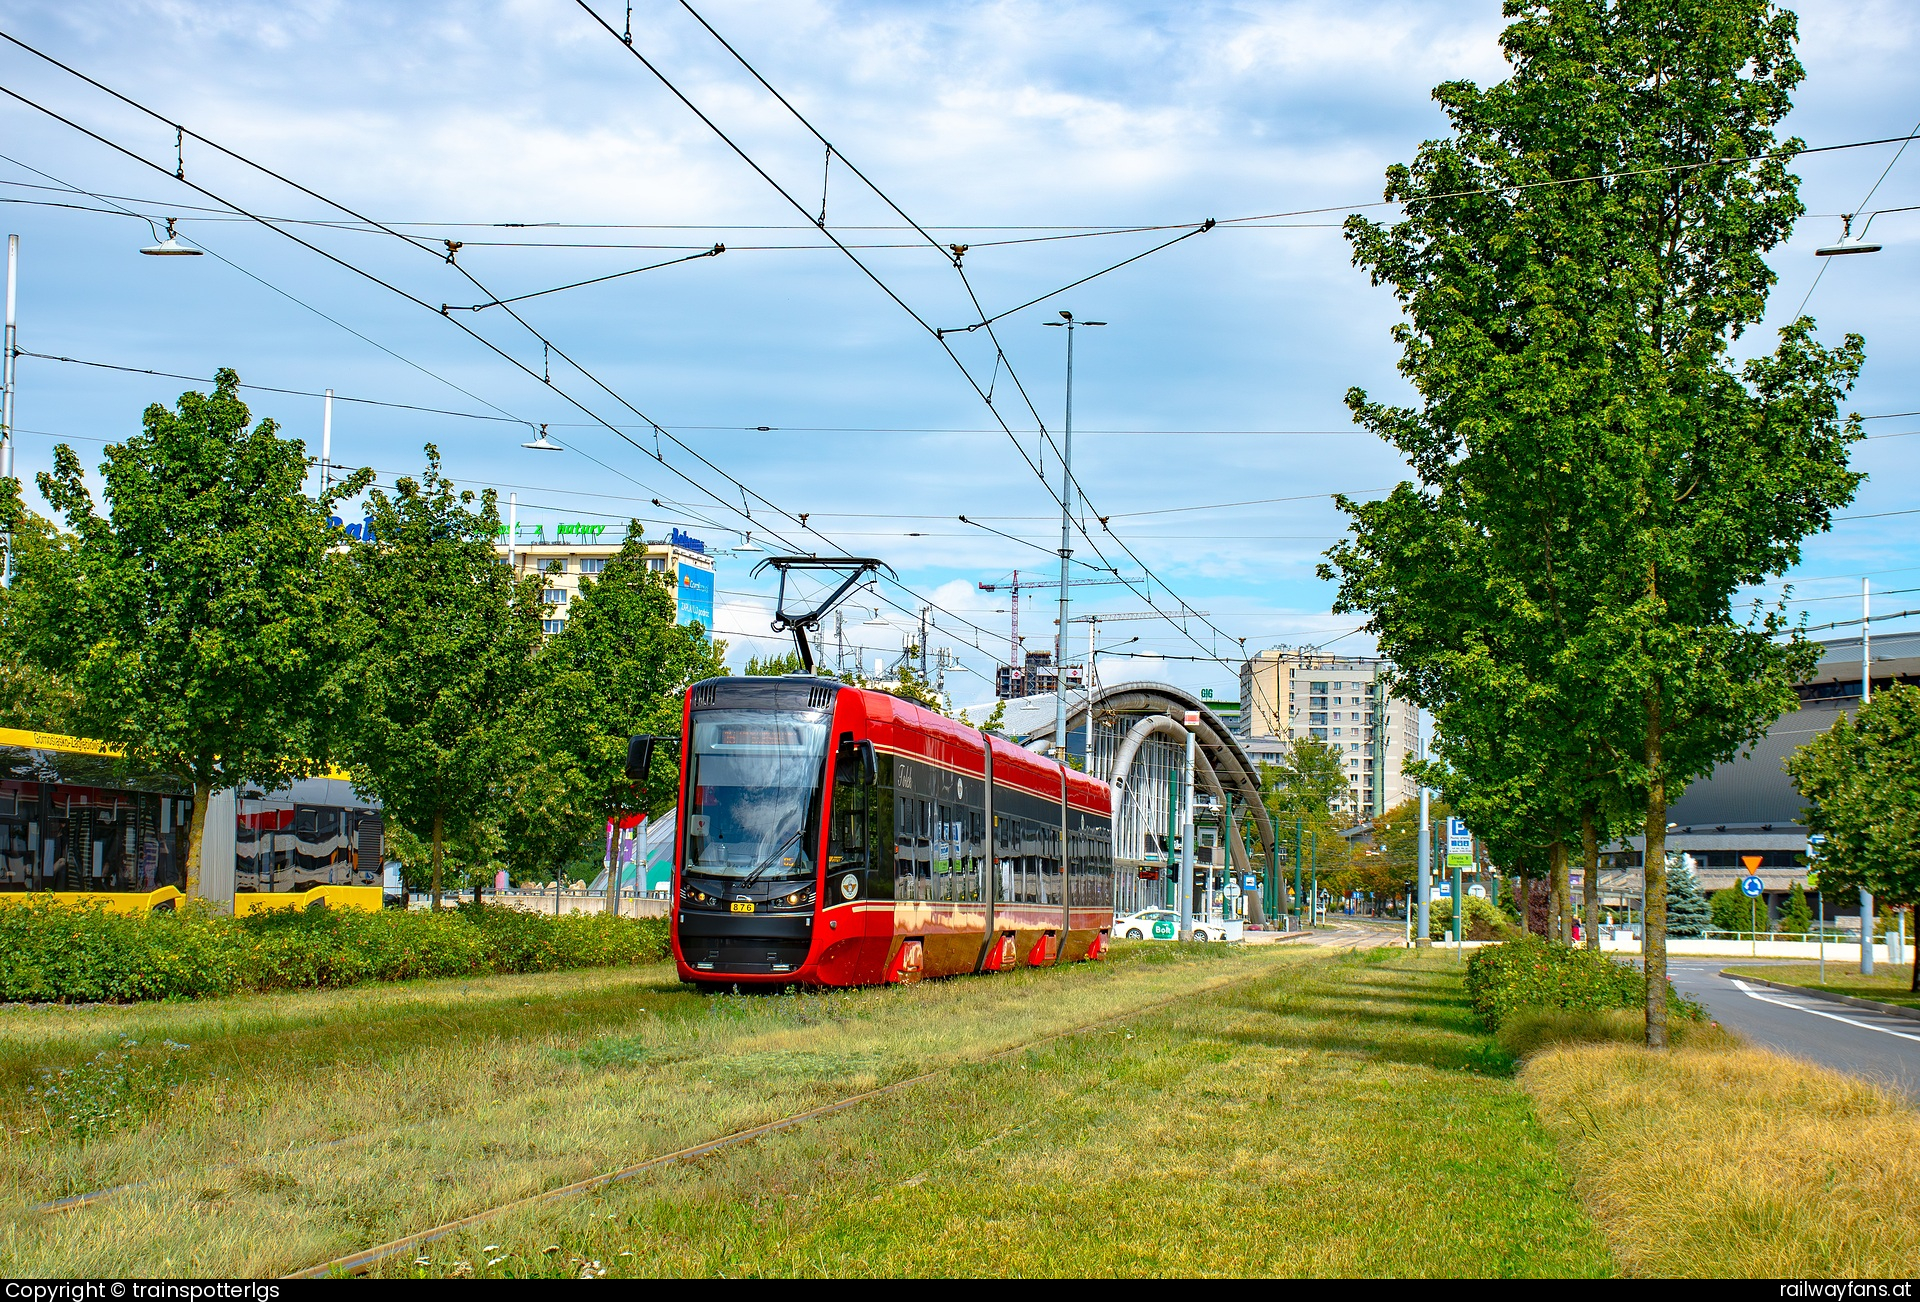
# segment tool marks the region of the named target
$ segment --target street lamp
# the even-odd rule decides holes
[[[1832,244],[1820,246],[1816,250],[1816,256],[1824,257],[1881,252],[1882,244],[1866,242],[1866,232],[1875,214],[1870,214],[1858,237],[1851,235],[1851,223],[1855,214],[1843,214],[1843,232],[1839,240]]]
[[[1069,583],[1071,507],[1073,490],[1071,461],[1073,410],[1073,337],[1076,326],[1097,327],[1107,325],[1102,321],[1078,321],[1070,311],[1059,310],[1060,321],[1043,323],[1050,327],[1064,326],[1067,332],[1066,393],[1062,454],[1061,524],[1058,626],[1055,654],[1056,691],[1056,717],[1053,738],[1064,765],[1066,752],[1066,639],[1069,620]]]
[[[744,542],[733,550],[737,553],[759,553],[765,550],[753,542],[750,530],[744,532]]]
[[[160,240],[156,231],[156,244],[140,248],[140,254],[151,256],[203,256],[203,251],[180,244],[175,229],[175,219],[169,217],[166,221],[167,234],[164,240]]]
[[[539,426],[539,436],[534,440],[522,443],[522,447],[527,449],[545,451],[564,451],[563,447],[551,441],[547,433],[547,427],[544,423]]]

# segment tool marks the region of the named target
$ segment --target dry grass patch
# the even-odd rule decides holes
[[[1586,1204],[1627,1273],[1645,1276],[1734,1277],[1893,1277],[1909,1274],[1920,1257],[1920,1219],[1912,1215],[1912,1191],[1920,1182],[1920,1116],[1875,1085],[1795,1059],[1751,1048],[1693,1047],[1658,1053],[1624,1043],[1549,1046],[1527,1062],[1520,1077],[1558,1141]]]

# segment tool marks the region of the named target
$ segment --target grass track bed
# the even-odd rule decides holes
[[[886,1098],[580,1199],[518,1210],[457,1234],[375,1268],[388,1275],[623,1275],[1604,1274],[1612,1269],[1604,1241],[1581,1210],[1526,1097],[1506,1077],[1511,1062],[1474,1028],[1446,961],[1295,955],[1251,970],[1257,977],[991,1063],[970,1063]],[[1231,970],[1262,961],[1237,955]]]
[[[776,997],[697,997],[664,967],[493,978],[135,1008],[8,1010],[0,1067],[24,1074],[38,1061],[80,1058],[121,1034],[186,1041],[196,1069],[165,1111],[135,1127],[84,1141],[34,1127],[31,1115],[15,1109],[4,1173],[9,1214],[0,1220],[0,1251],[18,1272],[271,1274],[322,1260],[472,1211],[783,1115],[869,1085],[1254,971],[1271,960],[1215,952],[1183,955],[1162,947],[1112,964],[892,989]],[[29,1205],[87,1190],[141,1181],[155,1182],[66,1214],[29,1213]],[[733,1064],[751,1054],[759,1057],[758,1070],[744,1080]],[[357,1142],[317,1148],[346,1135]]]

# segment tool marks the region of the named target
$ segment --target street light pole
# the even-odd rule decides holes
[[[14,423],[16,352],[16,294],[19,236],[11,233],[8,237],[7,270],[4,328],[4,359],[0,366],[0,431],[0,477],[11,478],[14,474]],[[0,570],[0,583],[9,586],[14,572],[13,538],[10,534],[5,540],[6,554]]]
[[[1428,788],[1423,784],[1419,791],[1419,819],[1416,887],[1417,897],[1417,919],[1414,945],[1421,948],[1430,947],[1430,906],[1432,858],[1430,800]],[[1424,759],[1424,732],[1420,718],[1416,714],[1416,745],[1420,755]]]
[[[1295,873],[1293,896],[1294,913],[1304,926],[1302,866],[1303,842],[1303,820],[1296,817],[1296,832],[1293,862]]]
[[[1860,973],[1869,976],[1874,974],[1874,943],[1873,938],[1874,908],[1873,895],[1863,887],[1859,891],[1861,938]],[[1871,686],[1870,581],[1862,577],[1862,680],[1861,703],[1863,711],[1870,701]]]
[[[1184,789],[1185,811],[1181,840],[1179,899],[1179,940],[1189,943],[1193,938],[1192,884],[1194,860],[1195,823],[1194,816],[1195,787],[1194,776],[1195,752],[1195,736],[1199,722],[1198,711],[1186,711],[1185,716],[1186,733]]]
[[[321,496],[325,496],[330,486],[331,447],[334,391],[330,388],[324,392],[323,411],[322,448],[320,462]]]
[[[1074,333],[1077,326],[1103,326],[1105,322],[1076,320],[1069,311],[1061,310],[1059,322],[1046,322],[1047,326],[1064,326],[1067,332],[1065,417],[1063,429],[1062,459],[1061,520],[1058,621],[1055,643],[1056,713],[1053,739],[1060,761],[1063,765],[1068,752],[1067,739],[1066,659],[1070,596],[1069,584],[1071,508],[1074,484],[1071,467],[1073,412],[1073,369]]]

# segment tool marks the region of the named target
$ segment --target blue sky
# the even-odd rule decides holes
[[[727,244],[727,253],[519,304],[528,321],[686,448],[631,428],[628,444],[443,318],[260,226],[196,210],[211,202],[174,181],[174,133],[14,48],[0,49],[0,82],[162,166],[146,167],[12,100],[0,105],[0,198],[112,207],[38,186],[71,185],[147,215],[177,214],[184,235],[227,260],[142,258],[148,225],[125,215],[7,202],[5,229],[22,235],[21,345],[25,350],[198,376],[229,364],[248,382],[511,418],[483,420],[344,403],[335,408],[335,460],[392,474],[416,470],[432,440],[459,481],[519,492],[523,520],[678,525],[723,547],[739,541],[741,492],[696,455],[748,485],[757,522],[805,538],[770,502],[850,552],[885,557],[912,591],[885,589],[900,607],[937,603],[935,644],[956,649],[955,699],[977,702],[1006,643],[1006,600],[974,585],[1056,566],[1057,513],[1022,456],[1042,455],[1031,431],[1014,446],[937,342],[570,0],[465,5],[90,3],[14,4],[4,29],[239,153],[413,235],[461,240],[460,264],[500,295],[525,293]],[[995,244],[1079,230],[1333,208],[1327,213],[1220,227],[997,323],[999,346],[1053,430],[1063,406],[1063,331],[1042,326],[1060,306],[1112,324],[1078,339],[1075,466],[1097,512],[1154,573],[1153,600],[1185,599],[1220,627],[1114,624],[1111,639],[1155,655],[1127,671],[1233,695],[1233,666],[1171,659],[1311,640],[1366,651],[1311,571],[1340,526],[1326,493],[1383,491],[1404,475],[1395,455],[1351,427],[1341,397],[1350,384],[1397,396],[1390,299],[1349,265],[1339,217],[1378,196],[1383,170],[1445,127],[1428,94],[1441,80],[1500,78],[1498,3],[848,4],[708,0],[701,11],[846,157],[942,242],[970,245],[963,263],[979,300],[995,313],[1160,243],[1177,230]],[[1801,5],[1806,80],[1788,128],[1816,145],[1906,134],[1920,117],[1920,9],[1896,3]],[[1870,420],[1855,463],[1871,475],[1851,520],[1809,543],[1795,590],[1817,622],[1855,615],[1861,574],[1889,593],[1880,610],[1920,608],[1912,524],[1920,435],[1918,417]],[[1887,213],[1872,226],[1886,252],[1832,264],[1807,304],[1825,336],[1864,333],[1870,358],[1853,406],[1866,415],[1920,411],[1920,213]],[[822,148],[677,5],[643,0],[632,16],[639,49],[812,214],[820,202]],[[22,358],[17,469],[29,480],[63,437],[88,461],[182,382]],[[836,160],[826,187],[827,226],[855,245],[862,259],[932,327],[976,321],[958,277]],[[1781,280],[1760,347],[1810,290],[1826,243],[1894,156],[1885,146],[1808,157],[1797,166],[1810,215],[1773,260]],[[383,235],[304,224],[301,237],[435,306],[480,298],[445,261]],[[188,141],[187,178],[258,214],[335,219],[322,203]],[[766,633],[770,590],[743,555],[720,560],[718,632],[743,656],[785,644]],[[980,332],[950,342],[1017,431],[1034,425]],[[537,374],[542,346],[496,308],[457,316]],[[318,449],[319,401],[253,391],[249,402]],[[616,426],[643,421],[557,358],[553,382]],[[1920,205],[1920,147],[1893,167],[1870,207]],[[871,656],[897,651],[909,618],[883,605],[889,628],[849,619]],[[1124,587],[1077,589],[1075,613],[1143,609]],[[1036,593],[1022,627],[1031,647],[1052,638],[1052,593]],[[520,449],[541,421],[568,452]],[[617,28],[625,5],[597,5]]]

